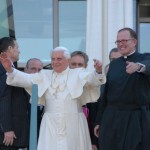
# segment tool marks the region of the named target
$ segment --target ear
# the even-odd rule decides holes
[[[4,51],[8,54],[6,55],[11,55],[11,53],[12,47],[10,46],[9,45],[6,51]]]
[[[11,52],[12,48],[12,46],[8,46],[7,52],[9,52],[7,53]]]
[[[134,45],[136,46],[138,42],[135,38],[134,41]]]

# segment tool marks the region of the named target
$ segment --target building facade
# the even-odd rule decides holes
[[[89,65],[89,69],[93,68],[92,67],[92,62],[93,58],[97,58],[102,60],[104,64],[108,64],[108,55],[111,48],[116,47],[115,43],[117,31],[121,28],[126,27],[130,27],[137,31],[139,43],[138,47],[138,51],[143,52],[150,52],[150,41],[149,43],[150,35],[150,13],[150,0],[42,0],[0,0],[0,37],[7,36],[11,36],[16,38],[19,44],[20,48],[20,59],[18,63],[18,67],[23,67],[28,59],[32,57],[37,57],[43,61],[45,65],[50,63],[49,53],[51,49],[57,46],[63,46],[68,48],[71,52],[75,50],[81,50],[86,52],[89,56],[90,60]]]

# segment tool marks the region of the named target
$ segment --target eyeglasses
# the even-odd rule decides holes
[[[125,44],[129,41],[134,39],[132,38],[133,39],[129,39],[119,40],[115,41],[115,44],[118,45],[121,43],[121,44]]]

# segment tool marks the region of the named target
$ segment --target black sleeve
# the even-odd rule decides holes
[[[6,132],[7,131],[12,131],[12,125],[11,127],[12,122],[11,117],[12,119],[11,114],[11,91],[12,87],[7,85],[6,82],[6,72],[0,63],[0,131]]]
[[[98,139],[94,134],[95,121],[98,107],[98,102],[94,102],[96,103],[88,103],[87,106],[89,110],[89,128],[90,134],[92,145],[98,145]]]
[[[103,113],[107,104],[107,83],[101,87],[101,94],[99,99],[98,100],[98,109],[96,117],[95,125],[100,125],[101,123]]]

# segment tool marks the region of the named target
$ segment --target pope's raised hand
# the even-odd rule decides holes
[[[0,55],[0,61],[7,72],[10,73],[13,71],[12,63],[6,52],[2,52]]]
[[[98,74],[102,73],[102,64],[99,60],[95,59],[93,59],[94,63],[94,67],[97,73],[100,73]]]

